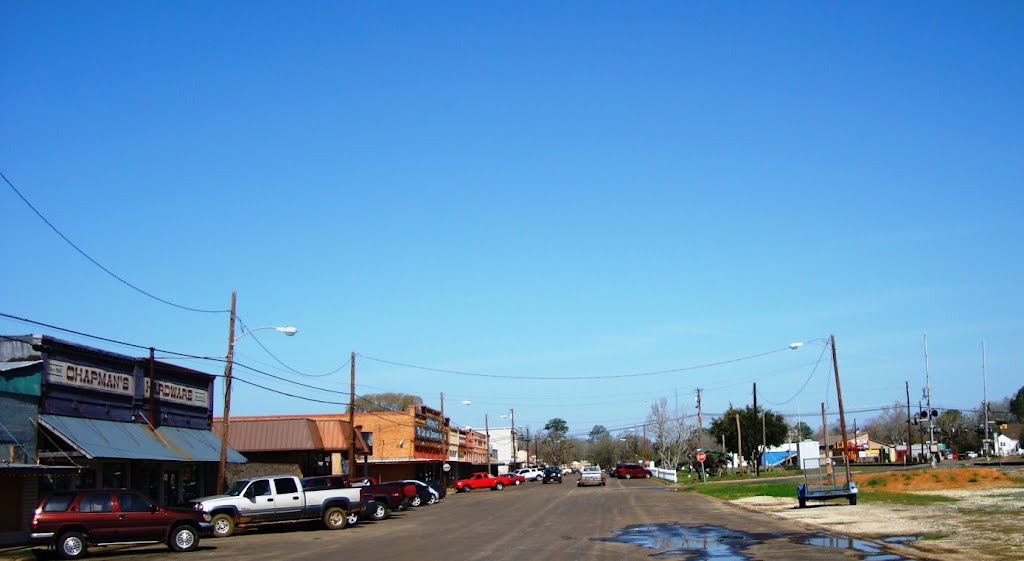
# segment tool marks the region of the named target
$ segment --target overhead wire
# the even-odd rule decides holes
[[[312,378],[318,378],[330,376],[339,372],[349,365],[351,358],[347,359],[343,364],[336,369],[323,374],[311,374],[300,371],[285,363],[273,353],[245,323],[236,313],[236,318],[244,329],[244,334],[249,334],[263,350],[285,369],[297,375]]]
[[[139,287],[120,276],[102,264],[82,249],[69,238],[38,210],[7,177],[1,170],[0,175],[13,192],[54,232],[81,255],[107,274],[126,286],[154,300],[173,307],[189,311],[201,313],[227,313],[231,310],[223,309],[204,309],[181,305],[166,299],[157,296]]]

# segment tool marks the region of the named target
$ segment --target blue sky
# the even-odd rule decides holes
[[[835,333],[848,416],[864,422],[882,405],[905,400],[905,380],[916,403],[924,383],[923,331],[927,330],[934,406],[970,409],[982,402],[980,341],[987,341],[990,398],[1008,397],[1024,384],[1021,218],[1024,159],[1024,11],[1018,3],[782,3],[486,3],[114,3],[6,2],[0,9],[0,169],[44,215],[97,261],[151,294],[192,308],[227,309],[232,289],[247,326],[296,325],[300,335],[256,334],[277,357],[301,373],[330,373],[357,351],[357,392],[402,391],[421,395],[462,425],[507,424],[500,416],[514,408],[517,424],[538,428],[553,416],[565,418],[573,432],[640,424],[658,397],[692,414],[694,389],[702,386],[705,413],[748,404],[754,380],[769,408],[792,415],[836,409],[833,383],[819,344],[721,366],[654,375],[592,380],[528,380],[521,377],[611,376],[677,369],[742,358]],[[104,337],[204,356],[225,355],[228,316],[184,311],[137,294],[87,261],[50,230],[6,184],[0,184],[6,273],[0,277],[0,311]],[[344,401],[348,396],[304,388],[294,381],[347,393],[347,370],[319,379],[291,374],[247,338],[239,341],[236,359],[293,382],[236,369],[238,377],[309,398]],[[315,413],[339,409],[236,384],[233,414]],[[0,317],[0,334],[40,332],[89,343],[85,339]],[[504,377],[490,378],[399,367],[369,358]],[[189,360],[189,365],[216,374],[217,365]]]

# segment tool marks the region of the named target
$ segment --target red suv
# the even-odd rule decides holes
[[[627,479],[636,478],[651,478],[651,473],[646,468],[638,464],[624,463],[626,464],[618,464],[611,473],[614,477]]]
[[[65,559],[77,559],[85,556],[90,545],[98,546],[129,543],[166,543],[172,550],[182,552],[196,550],[200,535],[209,535],[212,528],[209,513],[189,509],[169,508],[156,504],[140,493],[123,489],[91,489],[54,493],[44,498],[35,511],[32,523],[31,541],[33,545],[53,546],[59,556]]]

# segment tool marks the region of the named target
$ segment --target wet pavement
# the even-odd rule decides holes
[[[614,542],[629,544],[657,551],[649,556],[656,558],[684,557],[689,560],[712,561],[747,561],[755,558],[746,552],[751,547],[773,540],[786,540],[793,544],[849,551],[855,554],[852,558],[867,561],[913,561],[908,558],[888,552],[882,544],[873,541],[823,533],[808,534],[754,534],[717,526],[706,525],[658,524],[643,524],[629,526],[613,532],[614,536],[606,538],[594,538],[595,541]],[[912,535],[884,540],[888,543],[902,544],[920,539]]]

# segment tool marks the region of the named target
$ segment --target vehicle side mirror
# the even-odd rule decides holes
[[[160,511],[160,507],[159,506],[155,504],[151,504],[149,509],[151,513],[156,513]]]

